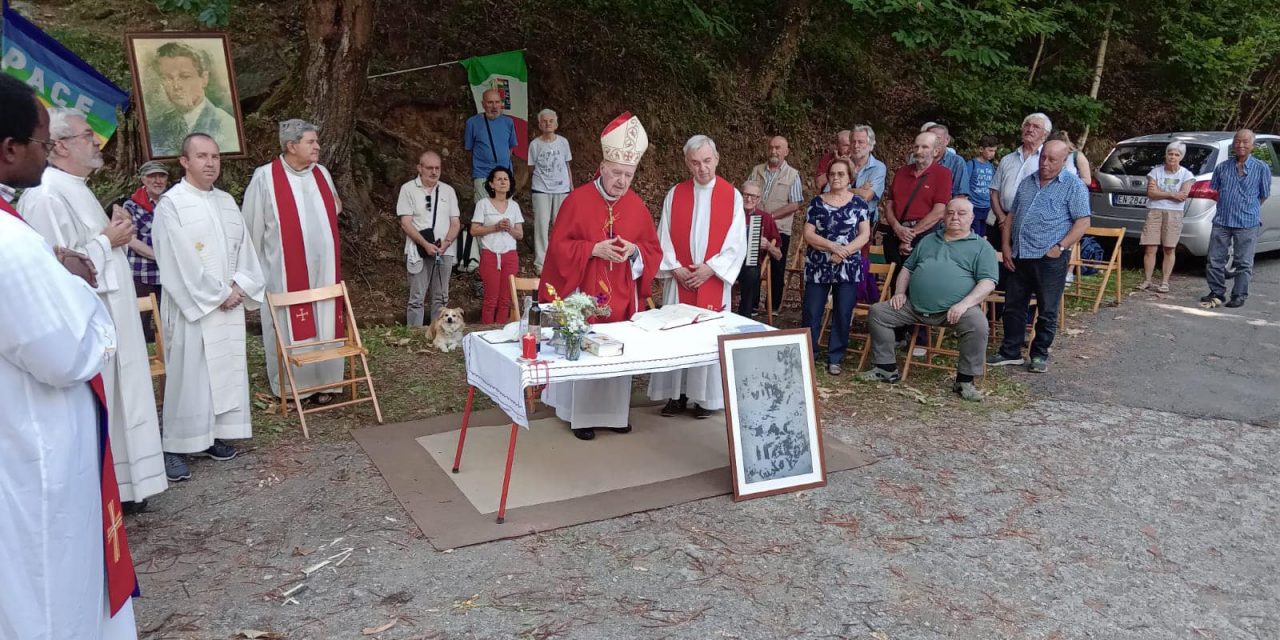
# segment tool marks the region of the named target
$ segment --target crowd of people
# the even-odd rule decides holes
[[[238,452],[228,441],[252,437],[245,317],[275,295],[341,283],[340,196],[320,157],[319,130],[301,119],[279,123],[280,155],[256,169],[240,204],[216,186],[222,170],[218,143],[206,133],[187,134],[179,148],[182,177],[172,187],[164,164],[142,164],[137,191],[106,214],[86,182],[104,161],[88,122],[80,111],[41,107],[29,86],[0,74],[0,274],[0,377],[7,399],[0,425],[0,488],[8,496],[0,538],[27,549],[0,578],[0,621],[48,631],[47,637],[133,638],[130,596],[137,589],[121,518],[168,485],[192,477],[188,457],[232,460]],[[660,302],[727,311],[738,288],[740,315],[757,316],[763,287],[779,312],[789,255],[803,251],[801,323],[810,330],[815,358],[829,308],[826,372],[841,375],[855,304],[880,299],[868,262],[869,247],[877,242],[896,271],[888,299],[870,306],[871,366],[859,379],[890,383],[900,380],[896,353],[915,326],[949,326],[960,340],[953,391],[966,401],[984,399],[974,380],[986,366],[1024,365],[1047,372],[1072,250],[1089,227],[1088,162],[1041,112],[1023,119],[1018,147],[995,163],[997,139],[984,135],[968,161],[952,148],[946,124],[925,123],[907,160],[893,171],[874,155],[877,135],[869,125],[841,131],[819,161],[810,197],[784,137],[770,138],[766,157],[738,187],[718,174],[720,156],[714,139],[694,134],[682,148],[689,177],[668,189],[657,220],[631,186],[649,141],[641,121],[627,112],[607,125],[600,136],[602,160],[592,181],[573,188],[570,144],[557,134],[558,115],[546,109],[537,117],[540,134],[530,145],[534,247],[540,299],[583,291],[609,306],[604,322],[625,320],[644,310],[655,280],[662,283]],[[507,319],[525,219],[513,191],[514,126],[493,89],[483,95],[484,111],[467,120],[463,141],[470,156],[475,208],[465,232],[478,243],[484,324]],[[461,204],[455,189],[441,181],[443,154],[427,149],[418,156],[416,176],[401,187],[395,211],[405,235],[404,257],[409,283],[406,323],[422,326],[448,305],[450,277],[460,260]],[[1251,156],[1253,133],[1237,132],[1234,159],[1217,167],[1211,184],[1220,194],[1210,254],[1208,306],[1239,307],[1246,298],[1260,203],[1269,195],[1269,170]],[[629,432],[630,377],[551,384],[542,396],[581,440],[592,440],[598,429]],[[1179,163],[1185,150],[1176,141],[1150,176],[1146,279],[1139,288],[1150,288],[1157,245],[1165,248],[1164,277],[1157,290],[1166,290],[1190,179]],[[327,299],[261,314],[270,391],[282,395],[276,343],[339,339],[346,330],[342,304]],[[666,416],[708,417],[725,406],[718,364],[652,374],[647,390]],[[332,404],[344,378],[341,360],[295,368],[293,383],[306,403]],[[156,319],[139,315],[137,298],[157,293],[166,378],[159,412],[152,391],[148,349]],[[990,356],[983,301],[999,286],[1004,289],[1003,340]],[[1238,274],[1227,302],[1223,266],[1232,251]],[[1027,348],[1028,306],[1036,301],[1034,337]],[[747,230],[759,226],[758,247]],[[766,259],[773,277],[761,281]]]

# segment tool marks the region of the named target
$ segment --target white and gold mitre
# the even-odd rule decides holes
[[[624,112],[605,127],[601,135],[601,142],[604,160],[630,166],[637,165],[648,147],[648,140],[646,131],[638,119],[629,112]]]

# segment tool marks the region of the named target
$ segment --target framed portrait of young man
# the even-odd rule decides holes
[[[203,133],[210,136],[218,145],[223,158],[243,157],[246,153],[242,119],[228,39],[226,33],[192,32],[161,32],[157,33],[127,33],[125,37],[131,69],[144,155],[149,159],[170,159],[180,156],[182,140],[191,133]]]

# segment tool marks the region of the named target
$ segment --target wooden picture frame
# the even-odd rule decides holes
[[[738,501],[822,486],[826,486],[826,469],[810,334],[808,328],[719,336],[719,348],[731,474],[733,478],[734,501]]]
[[[137,108],[143,155],[149,160],[171,159],[180,156],[182,139],[191,132],[209,134],[218,144],[223,160],[247,157],[243,123],[227,33],[203,32],[125,33],[126,47],[133,79],[133,97]]]

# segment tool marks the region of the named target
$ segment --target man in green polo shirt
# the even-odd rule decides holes
[[[989,328],[980,304],[994,290],[998,277],[997,257],[994,248],[981,237],[972,233],[973,207],[966,198],[950,200],[945,211],[942,228],[921,238],[904,263],[897,279],[896,294],[890,300],[872,305],[869,316],[873,368],[859,375],[859,380],[895,383],[902,378],[896,367],[894,329],[917,324],[953,327],[960,340],[957,379],[952,389],[968,401],[981,401],[983,397],[972,380],[982,373]]]

